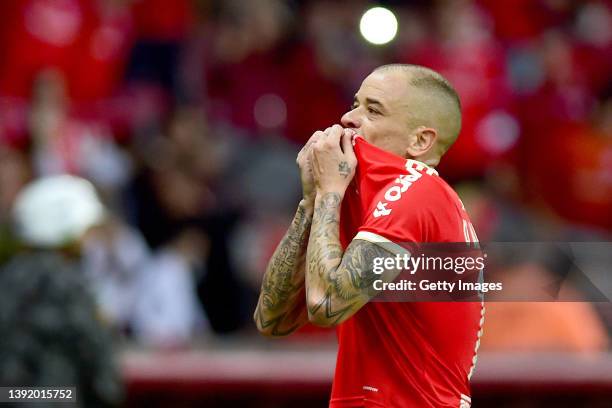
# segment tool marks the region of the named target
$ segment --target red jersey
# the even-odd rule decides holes
[[[469,381],[475,362],[485,307],[481,302],[458,302],[436,303],[431,302],[395,303],[370,302],[337,328],[339,348],[330,407],[386,407],[408,408],[441,407],[464,408],[471,406]],[[477,241],[469,219],[458,196],[437,174],[435,170],[419,162],[404,159],[379,149],[358,137],[355,141],[355,150],[358,160],[357,173],[343,200],[340,224],[340,238],[345,249],[353,238],[364,239],[372,241],[389,240],[396,243],[409,242],[454,242]]]

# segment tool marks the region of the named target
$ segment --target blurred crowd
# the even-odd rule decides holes
[[[380,1],[395,12],[399,21],[398,37],[387,46],[372,46],[359,37],[359,17],[371,4],[367,1],[301,0],[12,0],[0,2],[0,265],[11,262],[24,246],[11,233],[11,209],[18,192],[31,180],[64,172],[89,179],[96,187],[107,209],[106,221],[82,237],[80,257],[84,275],[104,321],[123,336],[140,343],[161,347],[177,347],[214,334],[253,332],[251,317],[265,263],[288,225],[301,192],[295,159],[298,150],[313,132],[339,122],[364,77],[377,65],[393,62],[419,64],[438,70],[453,83],[461,97],[464,121],[460,139],[441,162],[440,175],[455,185],[470,212],[481,241],[611,241],[612,221],[612,5],[606,0],[518,0]],[[608,305],[568,304],[564,312],[544,306],[527,309],[539,317],[558,315],[547,329],[524,320],[530,315],[522,304],[498,311],[505,322],[488,342],[491,348],[513,347],[511,332],[526,342],[525,326],[534,332],[530,346],[580,350],[606,349],[612,318]],[[572,263],[542,262],[517,267],[545,269],[546,273],[566,273]],[[607,253],[592,266],[606,271],[612,262]]]

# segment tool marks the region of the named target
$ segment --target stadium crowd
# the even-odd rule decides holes
[[[500,0],[382,1],[399,16],[399,35],[390,45],[377,47],[364,42],[356,27],[368,1],[296,0],[197,0],[17,0],[0,2],[0,263],[10,263],[22,246],[11,233],[11,208],[18,193],[29,180],[65,172],[86,178],[95,184],[110,214],[104,224],[89,231],[82,241],[82,268],[103,317],[116,332],[139,343],[173,348],[216,333],[253,334],[251,317],[264,267],[285,229],[301,192],[295,158],[300,147],[314,131],[335,124],[348,108],[361,79],[376,66],[391,62],[418,64],[438,70],[452,82],[461,96],[464,117],[461,137],[439,166],[440,174],[456,186],[470,213],[481,241],[610,241],[612,222],[612,7],[605,0]],[[483,338],[483,347],[509,349],[516,347],[586,351],[607,349],[612,320],[610,306],[532,304],[492,305],[490,337]],[[552,258],[510,268],[564,275],[575,265],[551,253]],[[591,257],[591,267],[606,272],[611,253]],[[496,313],[505,323],[495,324]]]

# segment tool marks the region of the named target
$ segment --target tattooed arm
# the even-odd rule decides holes
[[[311,322],[317,325],[327,327],[340,324],[354,314],[376,294],[371,285],[377,278],[387,282],[392,281],[399,272],[390,270],[378,275],[373,272],[373,258],[391,256],[392,254],[379,246],[364,240],[354,239],[343,253],[339,238],[339,218],[342,195],[338,192],[330,192],[317,197],[307,254],[306,281],[308,317]]]
[[[378,278],[388,282],[394,279],[399,271],[387,271],[382,275],[373,274],[373,258],[384,257],[392,254],[377,245],[364,240],[354,239],[344,253],[339,238],[339,221],[341,204],[345,191],[354,175],[357,162],[351,143],[351,132],[336,125],[326,137],[320,139],[314,144],[312,156],[314,177],[316,188],[316,199],[306,258],[306,300],[309,320],[313,323],[322,326],[333,326],[342,322],[351,316],[371,299],[374,294],[371,283]]]
[[[314,181],[309,157],[312,144],[325,133],[316,131],[299,153],[296,161],[300,169],[303,192],[303,196],[290,227],[275,251],[269,262],[265,273],[257,306],[254,315],[254,321],[261,334],[268,336],[282,336],[290,334],[308,321],[305,302],[304,269],[307,242],[312,219],[314,202]]]
[[[260,333],[269,336],[282,336],[290,334],[308,321],[305,305],[304,280],[304,265],[307,241],[313,213],[312,204],[302,199],[290,227],[275,251],[267,267],[263,281],[260,296],[254,316],[255,322]]]

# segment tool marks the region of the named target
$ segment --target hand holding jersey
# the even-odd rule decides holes
[[[331,192],[343,195],[353,178],[357,161],[352,145],[352,137],[355,132],[348,129],[344,129],[339,125],[333,125],[323,137],[319,137],[312,147],[311,160],[314,179],[316,188],[317,196],[322,196],[327,193]]]
[[[300,171],[304,199],[308,201],[314,201],[316,190],[344,191],[354,175],[356,160],[351,144],[355,132],[350,129],[343,129],[339,124],[322,131],[316,131],[299,152],[296,161]],[[316,174],[313,167],[317,164]],[[318,183],[315,187],[315,177]]]
[[[314,203],[315,194],[314,175],[313,177],[311,154],[312,156],[312,146],[321,136],[322,132],[315,132],[301,149],[297,156],[296,163],[300,171],[300,175],[302,187],[303,199],[307,203],[312,206]]]

